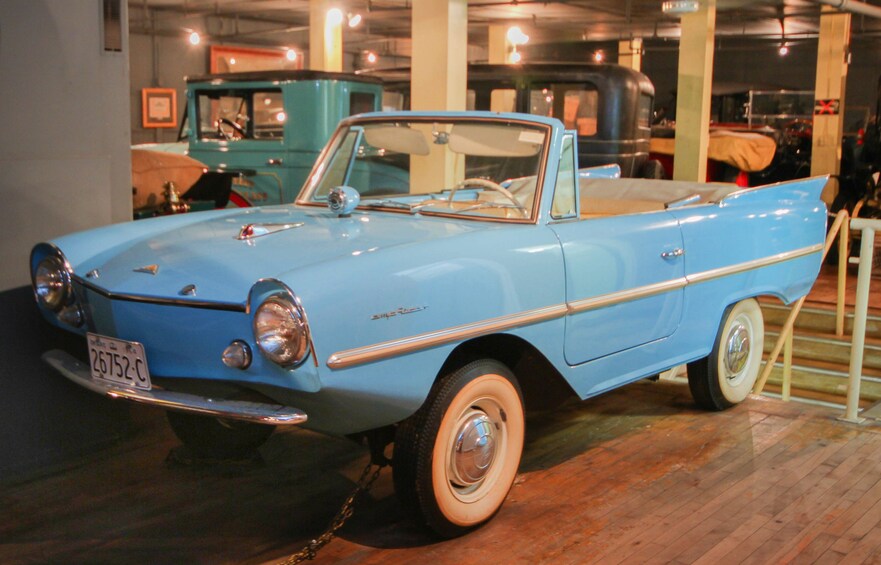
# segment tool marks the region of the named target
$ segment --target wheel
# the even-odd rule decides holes
[[[250,456],[267,440],[274,430],[274,426],[197,415],[171,411],[166,411],[167,419],[176,436],[197,456],[214,459],[242,459]]]
[[[458,536],[488,521],[499,509],[512,485],[519,465],[524,439],[524,418],[522,396],[515,378],[506,366],[493,360],[481,360],[470,363],[440,379],[419,411],[397,428],[393,455],[394,483],[396,492],[406,512],[418,523],[447,538]]]
[[[726,310],[711,353],[708,357],[688,364],[687,368],[689,387],[697,404],[703,408],[711,410],[721,410],[739,403],[745,399],[751,391],[758,376],[763,352],[764,333],[763,316],[756,299],[748,299],[737,303]]]

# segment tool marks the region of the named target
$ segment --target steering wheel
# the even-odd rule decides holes
[[[243,127],[237,123],[224,117],[218,117],[216,124],[217,132],[224,138],[228,140],[239,139],[245,137],[245,131]],[[233,133],[229,133],[222,128],[223,124],[228,126],[233,129]],[[234,136],[234,133],[238,134],[238,138]]]
[[[521,214],[524,218],[528,217],[528,212],[511,192],[499,184],[488,179],[476,178],[467,178],[460,182],[451,189],[449,197],[449,202],[451,206],[454,199],[455,194],[458,190],[467,186],[475,186],[492,190],[500,193],[510,201]]]

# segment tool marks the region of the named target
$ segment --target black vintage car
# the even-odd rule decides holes
[[[617,163],[625,177],[663,178],[663,169],[657,161],[649,160],[649,150],[654,93],[653,85],[646,75],[629,68],[613,64],[575,63],[530,63],[514,65],[494,64],[470,64],[468,68],[468,88],[467,109],[506,112],[520,112],[559,118],[568,129],[578,130],[579,163],[584,167]],[[385,85],[384,110],[409,109],[410,69],[386,69],[369,73],[383,78]]]

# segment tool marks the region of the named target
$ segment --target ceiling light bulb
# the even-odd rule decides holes
[[[598,51],[594,53],[593,57],[596,63],[597,62],[602,62],[604,59],[604,55],[602,51]]]
[[[522,54],[515,50],[510,54],[510,59],[509,57],[510,62],[516,64],[521,62],[522,60]]]
[[[191,45],[199,45],[201,41],[201,38],[199,33],[195,31],[193,31],[188,35],[188,40]]]
[[[327,11],[326,18],[326,24],[333,27],[340,26],[342,23],[344,17],[342,11],[337,8],[333,8]]]
[[[362,16],[356,13],[354,14],[350,13],[348,16],[348,26],[351,28],[355,28],[360,24],[362,20]]]
[[[292,62],[296,60],[297,58],[297,54],[295,50],[291,49],[287,49],[286,54],[286,56],[287,60]]]
[[[779,47],[778,52],[780,56],[785,56],[789,53],[789,49],[787,45],[783,44]]]
[[[513,45],[521,45],[526,44],[529,40],[529,36],[524,33],[519,26],[513,26],[508,29],[506,36],[509,43]]]
[[[375,53],[371,52],[368,52],[366,56],[367,63],[374,64],[378,61],[378,57]]]

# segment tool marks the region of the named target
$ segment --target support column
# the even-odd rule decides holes
[[[342,13],[337,7],[335,10],[331,0],[310,0],[309,53],[310,60],[309,69],[336,72],[342,71],[342,27],[344,18]]]
[[[716,0],[701,0],[698,12],[683,15],[681,21],[681,34],[679,54],[678,88],[676,118],[674,180],[706,181],[706,163],[709,138],[709,122],[715,30]]]
[[[641,71],[641,61],[643,42],[642,38],[631,38],[631,39],[619,41],[618,52],[618,64],[633,69],[637,71]]]
[[[465,110],[467,62],[467,0],[433,0],[429,2],[412,2],[412,44],[411,109],[416,110]]]
[[[412,2],[412,39],[411,106],[412,110],[433,111],[464,111],[466,107],[467,51],[467,0],[433,0]],[[415,192],[428,192],[444,188],[449,188],[464,177],[464,163],[448,154],[445,159],[439,151],[437,156],[411,156],[411,183]]]
[[[511,64],[509,59],[512,46],[507,37],[508,26],[494,25],[490,25],[488,31],[489,42],[488,47],[488,62],[491,64]],[[490,110],[494,112],[513,112],[515,108],[516,91],[512,89],[508,90],[494,89],[491,93]]]
[[[510,46],[506,36],[508,27],[500,25],[490,25],[488,28],[488,64],[503,64],[508,63],[508,50]]]
[[[821,14],[815,87],[815,106],[813,120],[811,175],[838,175],[840,170],[845,92],[848,66],[846,58],[849,48],[851,14],[837,12],[833,7],[823,6]],[[833,177],[824,189],[822,197],[827,204],[831,204],[838,192],[838,181]]]

